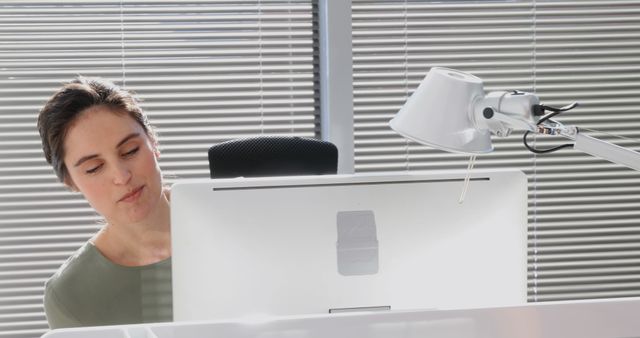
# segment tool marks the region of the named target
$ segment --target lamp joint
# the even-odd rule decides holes
[[[494,115],[494,111],[491,107],[487,107],[483,109],[483,114],[484,118],[489,119],[491,119]]]

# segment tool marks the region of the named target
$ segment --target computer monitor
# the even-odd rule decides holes
[[[171,201],[173,268],[173,311],[175,320],[204,320],[267,315],[291,315],[366,310],[388,310],[465,308],[521,304],[526,302],[526,278],[527,180],[522,172],[509,170],[495,171],[474,170],[464,202],[459,203],[465,172],[399,173],[179,181],[173,186]]]

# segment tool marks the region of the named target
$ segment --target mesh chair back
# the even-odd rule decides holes
[[[308,175],[337,174],[338,151],[336,146],[330,142],[309,138],[278,136],[260,136],[228,141],[210,147],[208,154],[210,173],[211,178],[255,177],[276,176]]]

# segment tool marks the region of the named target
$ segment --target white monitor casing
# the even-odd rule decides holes
[[[172,230],[173,300],[175,320],[205,320],[257,316],[319,314],[353,308],[387,308],[393,310],[467,308],[521,304],[526,302],[527,236],[527,178],[519,171],[486,171],[474,170],[465,201],[458,204],[465,172],[457,171],[423,173],[409,172],[378,174],[180,181],[172,187]]]

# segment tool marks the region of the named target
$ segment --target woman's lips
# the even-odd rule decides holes
[[[141,194],[144,187],[145,186],[141,186],[123,196],[119,201],[120,202],[132,202],[138,199],[138,198]]]

